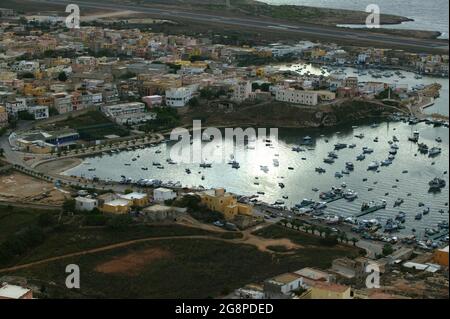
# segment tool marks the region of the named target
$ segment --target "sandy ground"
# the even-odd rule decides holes
[[[68,158],[66,159],[56,160],[39,165],[35,168],[41,172],[46,173],[59,174],[70,169],[79,165],[82,163],[82,159],[78,158]]]
[[[161,249],[153,248],[128,254],[123,256],[113,258],[112,260],[103,263],[96,266],[95,271],[108,274],[120,273],[133,276],[134,275],[138,275],[143,268],[153,262],[160,259],[168,258],[172,255],[170,253]]]
[[[0,200],[5,201],[11,201],[25,203],[59,205],[63,203],[66,195],[62,191],[55,189],[54,185],[16,172],[6,175],[0,176]]]

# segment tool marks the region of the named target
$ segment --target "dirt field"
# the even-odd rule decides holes
[[[133,276],[137,275],[148,265],[157,260],[171,257],[171,254],[168,252],[158,248],[149,249],[128,254],[123,256],[117,257],[109,261],[103,263],[99,265],[95,268],[95,271],[108,274],[113,274],[117,273],[122,274]]]
[[[24,203],[46,204],[51,205],[59,205],[63,203],[65,198],[67,195],[59,190],[55,189],[52,184],[15,172],[7,175],[0,176],[0,201],[10,201]]]

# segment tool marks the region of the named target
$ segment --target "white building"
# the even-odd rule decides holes
[[[309,105],[313,106],[318,104],[318,93],[313,91],[307,91],[291,89],[278,89],[276,92],[276,100],[279,101],[291,103],[296,104]]]
[[[144,122],[155,119],[156,115],[154,113],[150,113],[146,112],[145,108],[145,104],[140,102],[133,102],[129,103],[118,104],[112,105],[102,106],[102,112],[113,119],[116,122],[120,124],[136,124]]]
[[[75,199],[75,207],[77,211],[91,211],[95,208],[98,208],[98,201],[95,199],[90,198],[86,197],[78,197],[76,198]]]
[[[37,120],[47,119],[49,116],[49,110],[48,106],[39,106],[41,105],[37,106],[28,107],[27,111],[34,116],[34,119]]]
[[[27,102],[25,98],[16,98],[16,101],[6,102],[6,109],[9,116],[11,116],[16,117],[18,113],[19,112],[27,110]]]
[[[162,188],[158,188],[154,190],[153,197],[155,201],[159,202],[163,202],[167,200],[175,199],[177,197],[177,193],[170,189]]]
[[[250,96],[252,92],[252,85],[250,81],[239,81],[234,87],[232,100],[236,101],[237,102],[242,102],[248,99]]]
[[[194,88],[189,86],[189,87],[171,88],[167,90],[166,89],[165,96],[166,104],[167,106],[176,107],[182,107],[186,106],[189,101],[193,98],[193,94],[196,90]]]

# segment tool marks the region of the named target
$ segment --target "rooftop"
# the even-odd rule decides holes
[[[4,284],[4,285],[0,287],[0,297],[14,299],[18,299],[20,298],[30,291],[29,289],[14,285],[6,284]]]
[[[294,273],[285,273],[272,278],[270,281],[283,284],[288,284],[300,278],[300,276]]]

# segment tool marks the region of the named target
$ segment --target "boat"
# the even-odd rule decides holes
[[[380,164],[376,161],[371,162],[368,166],[368,170],[374,170],[378,169],[379,165]]]
[[[312,145],[313,143],[313,141],[311,137],[310,136],[307,136],[303,137],[303,138],[301,142],[301,145]]]
[[[332,158],[326,158],[322,161],[325,163],[329,164],[333,164],[334,163],[334,159]]]
[[[437,177],[435,178],[429,182],[430,191],[439,191],[446,186],[446,181],[440,178]]]
[[[263,172],[267,173],[269,170],[267,166],[260,166],[260,168]]]
[[[374,212],[378,210],[386,208],[387,204],[388,203],[384,200],[382,200],[380,204],[378,204],[372,201],[373,202],[366,203],[366,202],[362,204],[361,208],[361,212],[360,216]]]
[[[203,162],[204,163],[199,164],[199,167],[204,168],[211,168],[212,166],[212,164]]]
[[[280,183],[278,184],[280,188],[284,188],[285,186],[285,184],[284,183]]]
[[[423,215],[428,215],[430,211],[430,209],[431,208],[427,207],[423,210],[422,214],[423,212]]]
[[[300,203],[295,205],[296,208],[302,208],[310,206],[315,203],[312,199],[303,199]]]
[[[343,195],[345,199],[351,201],[355,200],[358,196],[358,192],[357,194],[355,191],[348,189],[350,190],[345,191]]]
[[[356,147],[356,144],[353,143],[349,145],[348,148],[352,149]]]
[[[185,171],[187,174],[191,174],[191,170],[189,169],[185,169]]]
[[[422,217],[422,213],[418,213],[417,215],[416,213],[415,220],[421,220],[423,216]]]
[[[397,216],[396,214],[395,220],[401,223],[405,223],[406,219],[406,214],[404,212],[400,212]]]
[[[273,165],[276,167],[280,166],[279,165],[279,160],[277,159],[273,159]]]
[[[87,170],[91,172],[96,171],[96,168],[90,168]]]
[[[435,140],[436,142],[441,143],[442,142],[442,138],[441,137],[437,137]]]
[[[343,143],[338,143],[334,145],[335,150],[338,150],[342,149],[347,148],[347,144]]]
[[[363,154],[361,154],[357,156],[356,159],[356,160],[361,161],[365,159],[365,155]]]
[[[362,133],[358,134],[353,136],[357,137],[355,138],[360,138],[360,139],[364,138],[364,134]]]
[[[430,158],[431,157],[439,155],[441,153],[442,149],[437,147],[433,147],[429,150],[428,154]]]
[[[399,140],[394,134],[393,138],[393,142],[399,142]]]
[[[351,162],[346,162],[345,165],[348,170],[353,170],[354,168],[354,164]]]
[[[429,151],[428,145],[427,145],[424,143],[419,143],[418,146],[418,151],[423,154],[427,154]]]
[[[318,168],[315,168],[315,171],[319,173],[326,173],[326,170],[320,167],[316,167]]]
[[[395,159],[395,155],[391,154],[388,156],[388,158],[391,162],[392,161]]]
[[[381,162],[381,166],[388,166],[392,164],[392,161],[389,159],[385,159],[387,160],[382,160]]]
[[[377,143],[378,141],[379,143],[379,138],[377,137],[375,137],[373,141]]]
[[[337,159],[338,157],[338,155],[334,152],[329,152],[328,155],[329,158]]]
[[[365,147],[363,147],[363,154],[370,154],[374,152],[375,151],[371,148]]]
[[[233,162],[231,165],[231,167],[235,169],[239,169],[240,168],[240,164],[237,162]]]
[[[409,137],[408,136],[408,140],[414,142],[418,142],[420,134],[418,131],[414,131],[413,135]]]
[[[340,172],[336,172],[335,175],[336,178],[342,178],[343,176],[344,175]]]
[[[395,207],[397,207],[401,205],[404,201],[402,198],[399,198],[395,201],[394,206]]]

